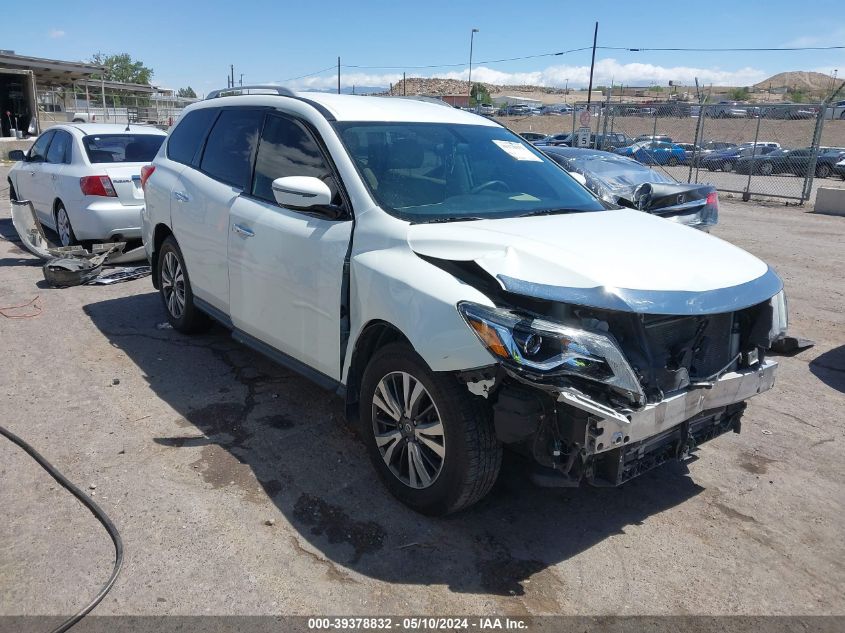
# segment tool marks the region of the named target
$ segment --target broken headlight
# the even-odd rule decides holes
[[[640,383],[615,341],[605,333],[566,326],[560,323],[523,316],[509,310],[489,307],[462,301],[457,307],[460,313],[490,353],[508,367],[520,373],[536,376],[541,379],[562,376],[577,377],[616,388],[637,401],[642,401],[644,396]]]
[[[788,324],[787,302],[784,290],[782,290],[770,300],[772,308],[772,323],[769,335],[769,342],[770,344],[786,336]]]

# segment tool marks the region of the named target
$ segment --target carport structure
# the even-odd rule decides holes
[[[90,81],[93,75],[104,72],[103,67],[83,62],[65,61],[17,55],[12,51],[0,51],[0,114],[2,114],[2,136],[9,136],[16,117],[18,129],[35,134],[41,131],[37,93],[45,87],[58,87],[74,90],[79,82]],[[12,116],[6,116],[8,111]]]

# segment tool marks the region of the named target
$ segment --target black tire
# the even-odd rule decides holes
[[[169,322],[173,328],[183,333],[193,333],[206,329],[210,324],[210,318],[199,310],[195,304],[188,274],[181,251],[175,238],[171,235],[166,238],[159,250],[157,266],[159,293]],[[173,265],[178,263],[178,272]]]
[[[62,246],[72,246],[78,244],[78,241],[73,230],[69,217],[63,203],[59,202],[56,207],[55,215],[56,233],[59,238],[59,244]]]
[[[714,172],[715,170],[716,172],[716,167],[714,164],[710,163],[708,163],[707,166],[708,171]]]
[[[721,167],[722,171],[725,172],[730,172],[733,170],[733,166],[731,162],[729,161],[724,161]]]
[[[424,361],[411,347],[403,343],[392,343],[378,350],[368,364],[363,376],[360,403],[361,432],[374,466],[385,485],[398,500],[420,513],[433,516],[441,516],[466,508],[484,497],[494,485],[501,466],[502,448],[495,435],[490,412],[485,399],[473,396],[451,375],[432,372]],[[373,401],[379,384],[392,375],[407,373],[423,386],[442,425],[443,455],[439,470],[427,487],[415,488],[401,479],[386,463],[377,444],[373,412]],[[415,443],[414,437],[396,440],[394,447],[399,446],[399,466],[410,449],[407,443]],[[402,427],[404,419],[416,424],[417,418],[407,418],[403,416],[397,425]],[[375,422],[380,425],[387,419],[382,416]]]
[[[758,171],[761,175],[768,176],[772,175],[774,171],[774,166],[770,162],[765,162],[759,165]]]
[[[832,168],[827,164],[821,164],[816,167],[816,176],[820,178],[828,178],[832,172]]]
[[[673,156],[670,156],[667,162],[669,166],[676,166],[680,163],[679,162],[677,158]]]

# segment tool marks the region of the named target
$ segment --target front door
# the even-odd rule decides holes
[[[234,202],[230,216],[228,257],[229,263],[230,313],[235,327],[336,380],[340,379],[341,307],[344,264],[351,237],[352,219],[328,220],[279,206],[275,201],[271,187],[273,179],[288,176],[311,176],[320,178],[330,186],[338,203],[342,203],[334,175],[310,131],[298,121],[276,114],[267,116],[258,149],[251,189]]]
[[[35,209],[39,220],[50,227],[54,226],[51,211],[51,200],[47,202],[48,194],[47,185],[44,181],[43,165],[46,160],[49,145],[55,132],[51,130],[40,136],[30,150],[17,180],[17,188],[18,199],[31,201]]]

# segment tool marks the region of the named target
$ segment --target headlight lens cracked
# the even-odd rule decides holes
[[[508,367],[518,372],[551,378],[559,376],[573,376],[614,387],[630,395],[637,401],[644,401],[644,395],[639,381],[615,341],[604,333],[571,327],[555,322],[524,317],[509,310],[484,306],[462,301],[458,306],[459,312],[490,353]]]

